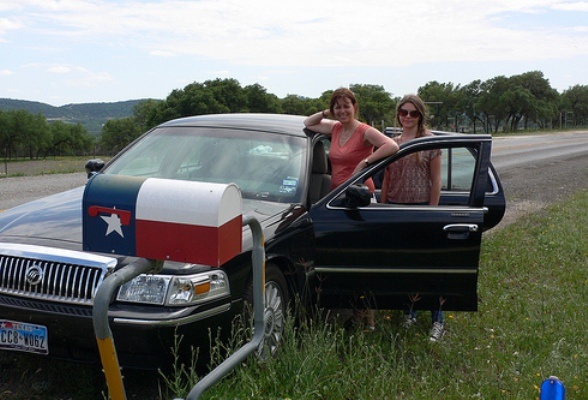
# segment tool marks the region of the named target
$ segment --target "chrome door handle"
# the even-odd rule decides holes
[[[479,226],[476,224],[451,224],[444,226],[443,229],[445,232],[454,233],[472,232],[476,232],[479,230]]]
[[[443,227],[443,229],[447,234],[448,239],[465,240],[469,238],[470,233],[478,232],[479,228],[477,224],[450,224]]]

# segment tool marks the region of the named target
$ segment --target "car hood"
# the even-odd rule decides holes
[[[84,191],[84,186],[50,196],[15,207],[0,213],[0,241],[7,242],[32,244],[77,250],[82,250],[82,199]],[[285,211],[291,208],[291,204],[285,204],[243,199],[243,214],[252,216],[258,220],[262,226],[272,225],[280,222]]]

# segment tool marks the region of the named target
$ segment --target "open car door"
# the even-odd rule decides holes
[[[504,213],[504,195],[497,176],[490,164],[491,137],[484,135],[444,135],[418,139],[404,144],[396,155],[372,165],[336,189],[312,207],[310,213],[315,231],[316,247],[315,270],[319,279],[320,305],[329,308],[412,309],[477,311],[477,288],[479,257],[482,232],[498,223]],[[386,165],[415,152],[434,148],[441,148],[443,181],[441,198],[439,206],[417,205],[396,205],[379,203],[379,191],[361,205],[357,195],[359,184],[368,177],[378,178]]]

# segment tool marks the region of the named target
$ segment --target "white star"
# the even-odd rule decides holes
[[[108,225],[105,236],[107,236],[111,233],[113,232],[117,232],[120,236],[124,238],[124,235],[122,231],[120,217],[116,214],[112,214],[108,217],[102,216],[101,217]]]

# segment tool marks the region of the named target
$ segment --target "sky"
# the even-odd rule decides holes
[[[260,84],[270,93],[282,98],[293,95],[317,98],[325,91],[356,84],[379,85],[394,97],[417,92],[418,88],[432,81],[464,86],[478,79],[483,81],[499,76],[511,76],[539,70],[559,93],[576,85],[588,85],[588,1],[564,0],[295,0],[1,0],[0,5],[0,97],[42,102],[57,106],[82,103],[119,101],[150,98],[164,99],[173,91],[191,83],[217,79],[236,79],[243,86]]]

